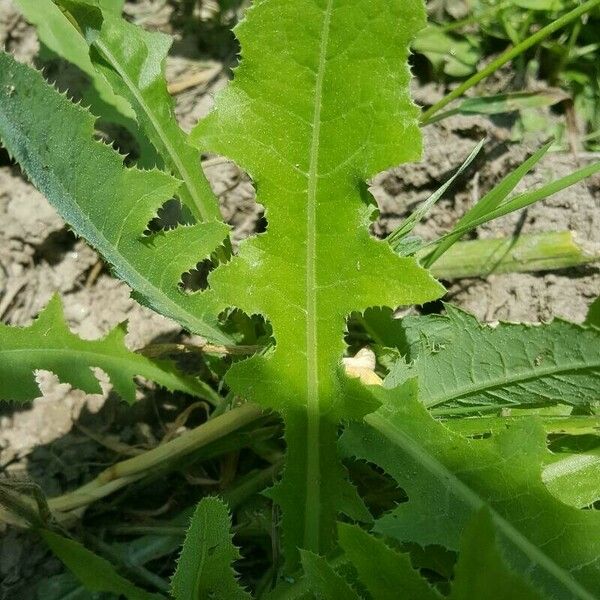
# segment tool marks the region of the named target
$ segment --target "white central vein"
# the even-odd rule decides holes
[[[317,317],[317,266],[316,262],[317,250],[317,194],[318,188],[322,101],[332,9],[334,0],[328,0],[325,11],[321,36],[319,60],[316,77],[314,110],[312,124],[312,136],[308,177],[306,279],[306,315],[307,401],[307,467],[306,480],[307,500],[304,527],[304,547],[318,552],[320,544],[320,512],[321,492],[320,461],[320,424]]]

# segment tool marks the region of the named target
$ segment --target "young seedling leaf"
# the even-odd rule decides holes
[[[498,540],[509,568],[526,575],[543,598],[562,599],[584,598],[590,600],[600,591],[600,516],[594,511],[583,511],[567,506],[552,496],[541,480],[541,466],[547,453],[545,433],[535,418],[508,425],[502,432],[483,439],[470,440],[452,432],[433,420],[419,399],[415,379],[398,389],[370,388],[385,403],[381,409],[365,418],[366,425],[351,425],[342,436],[341,447],[344,453],[380,465],[405,491],[409,499],[376,521],[374,531],[390,536],[401,542],[414,542],[422,546],[438,544],[457,551],[468,522],[484,507],[490,512]]]
[[[550,89],[545,91],[535,92],[518,92],[488,96],[472,97],[466,99],[453,109],[440,113],[423,123],[423,125],[429,125],[457,114],[477,114],[492,115],[512,112],[534,108],[549,107],[570,97],[563,89]]]
[[[480,407],[541,406],[559,403],[586,408],[598,400],[598,379],[600,375],[600,332],[594,328],[589,328],[559,320],[537,326],[501,323],[494,327],[480,324],[474,317],[450,305],[446,305],[447,316],[433,315],[418,317],[405,317],[402,322],[409,348],[407,357],[409,368],[404,360],[388,375],[387,385],[393,387],[412,377],[418,377],[420,384],[420,398],[426,407],[443,407],[448,410],[469,408],[475,411]]]
[[[521,165],[512,172],[502,179],[502,181],[486,194],[459,220],[452,231],[439,241],[432,253],[422,261],[425,266],[429,267],[445,252],[468,231],[476,226],[474,223],[490,221],[489,215],[497,209],[523,178],[540,161],[550,148],[550,142],[538,150]]]
[[[231,522],[227,507],[221,500],[215,497],[208,497],[200,502],[192,518],[172,582],[172,594],[176,600],[198,600],[208,598],[215,600],[250,600],[250,594],[241,588],[231,564],[240,557],[238,549],[233,545],[230,532]]]
[[[217,312],[206,293],[184,294],[179,287],[181,275],[209,256],[226,239],[228,228],[222,223],[214,221],[179,227],[170,231],[144,236],[144,230],[159,208],[179,190],[180,182],[164,172],[156,170],[146,171],[124,167],[122,157],[109,147],[94,139],[94,117],[46,84],[40,74],[26,66],[18,63],[7,54],[0,52],[0,140],[35,184],[73,229],[99,251],[114,268],[115,272],[133,288],[137,298],[158,312],[175,320],[188,329],[220,343],[231,342],[217,326]]]
[[[90,592],[97,592],[114,594],[127,600],[166,600],[161,594],[147,592],[120,575],[111,563],[87,549],[80,543],[47,530],[41,530],[40,535],[52,551],[65,565],[85,587]]]
[[[114,92],[127,99],[134,111],[139,124],[175,177],[182,181],[178,193],[184,203],[200,221],[212,221],[220,219],[219,207],[200,166],[200,158],[198,150],[188,144],[186,135],[179,126],[174,116],[172,99],[168,92],[164,73],[165,61],[173,39],[161,33],[152,33],[132,24],[117,16],[102,12],[85,2],[74,0],[58,0],[59,4],[70,11],[85,34],[92,63]]]
[[[483,147],[485,140],[482,140],[473,150],[453,176],[420,205],[406,220],[387,237],[387,241],[395,251],[402,256],[406,256],[412,254],[412,252],[406,252],[404,243],[406,236],[410,234],[416,225],[425,218],[432,208],[454,182],[472,163]]]
[[[66,324],[59,298],[55,296],[30,327],[11,327],[0,323],[0,399],[22,402],[34,399],[40,394],[34,375],[36,370],[41,369],[55,373],[61,381],[89,393],[98,393],[102,390],[91,369],[96,366],[106,372],[115,391],[125,400],[131,403],[135,402],[135,390],[134,377],[142,376],[172,390],[182,391],[200,397],[211,397],[206,391],[206,384],[181,374],[168,361],[154,361],[127,349],[124,342],[126,331],[124,326],[117,326],[104,339],[92,341],[84,340],[71,332]]]
[[[362,511],[336,457],[335,443],[339,420],[362,416],[372,401],[357,384],[349,387],[341,367],[345,318],[350,312],[371,306],[421,303],[439,296],[443,290],[413,259],[397,257],[387,243],[373,239],[368,232],[370,210],[365,203],[366,180],[386,167],[419,158],[421,147],[417,110],[409,98],[408,44],[424,22],[424,9],[420,0],[365,0],[341,3],[333,0],[306,3],[302,0],[265,0],[255,3],[236,30],[242,49],[242,60],[229,87],[217,96],[215,110],[191,135],[201,149],[229,157],[250,174],[257,186],[259,200],[266,208],[268,231],[244,243],[237,257],[213,273],[209,282],[225,306],[235,306],[250,314],[263,313],[272,325],[277,346],[271,353],[235,364],[226,379],[235,393],[280,411],[285,419],[288,454],[283,481],[271,494],[282,507],[285,553],[289,566],[298,564],[298,548],[325,554],[335,542],[335,517],[339,509],[356,514]]]

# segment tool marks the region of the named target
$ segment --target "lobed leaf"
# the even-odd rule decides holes
[[[418,396],[415,379],[395,390],[371,388],[386,404],[379,411],[367,416],[365,425],[353,425],[342,435],[341,446],[344,453],[380,465],[405,491],[409,499],[376,521],[374,531],[390,536],[402,542],[414,542],[422,546],[437,544],[453,549],[458,549],[467,524],[482,508],[489,509],[502,552],[510,568],[525,575],[544,598],[562,599],[591,598],[600,591],[600,515],[592,511],[583,511],[567,506],[552,496],[541,480],[541,466],[547,453],[544,430],[534,418],[509,425],[500,433],[485,439],[470,440],[451,432],[430,417]]]
[[[33,374],[39,369],[53,371],[60,380],[88,393],[98,393],[102,390],[91,368],[98,367],[107,373],[114,389],[122,398],[131,403],[135,401],[135,390],[134,377],[141,376],[154,381],[172,391],[177,390],[201,397],[211,397],[204,383],[178,373],[175,366],[166,361],[154,361],[128,350],[124,342],[126,331],[124,326],[117,326],[104,339],[92,341],[84,340],[71,333],[65,321],[59,297],[55,296],[30,327],[23,328],[0,325],[0,399],[24,402],[34,398],[40,394]]]
[[[39,73],[17,62],[5,53],[0,53],[0,140],[35,184],[73,229],[99,251],[114,268],[115,272],[134,289],[136,297],[159,313],[172,318],[188,329],[220,343],[226,343],[230,340],[218,327],[214,305],[205,293],[185,294],[179,288],[180,276],[208,256],[226,239],[228,228],[222,223],[214,221],[179,227],[173,230],[146,236],[144,230],[159,208],[178,191],[181,182],[159,170],[144,171],[124,167],[122,157],[110,148],[93,139],[95,118],[46,84]]]
[[[337,573],[324,557],[318,555],[308,551],[301,551],[301,558],[307,584],[318,600],[332,600],[336,599],[361,600],[361,597],[345,579],[343,576]]]
[[[588,406],[598,401],[597,384],[600,373],[600,331],[559,320],[535,326],[501,323],[494,327],[480,324],[474,317],[450,305],[446,305],[446,316],[405,317],[402,322],[408,346],[406,355],[410,365],[401,360],[389,375],[388,385],[393,387],[412,377],[419,377],[420,398],[426,407],[469,407],[536,406],[560,403],[581,407]]]
[[[206,497],[200,502],[192,518],[172,582],[172,592],[175,600],[197,600],[205,598],[216,600],[249,600],[251,595],[240,587],[231,564],[240,557],[237,549],[232,543],[230,530],[231,522],[226,505],[216,497]]]
[[[104,78],[114,92],[127,100],[134,110],[138,123],[174,176],[183,182],[178,191],[183,202],[200,221],[220,220],[219,209],[209,185],[200,167],[200,157],[197,149],[188,144],[187,136],[178,125],[173,110],[173,101],[167,90],[165,75],[165,61],[173,39],[161,33],[146,31],[107,11],[103,13],[99,8],[91,6],[86,0],[57,0],[60,5],[69,10],[84,32],[86,41],[89,45],[89,56],[99,76]]]
[[[372,398],[356,385],[350,386],[341,368],[345,319],[350,312],[371,306],[421,303],[439,296],[443,289],[413,259],[396,257],[389,245],[368,235],[370,213],[365,181],[384,168],[420,157],[421,141],[417,120],[420,113],[409,98],[408,44],[426,20],[421,0],[360,0],[258,0],[236,30],[242,49],[242,60],[229,87],[217,96],[215,110],[191,134],[200,149],[227,156],[248,172],[256,183],[259,201],[265,206],[269,230],[243,244],[237,257],[211,275],[210,283],[224,306],[234,306],[250,314],[264,314],[272,325],[277,346],[271,352],[234,365],[226,379],[235,393],[280,411],[284,415],[288,453],[283,481],[271,494],[283,508],[284,545],[289,567],[298,563],[298,548],[324,553],[334,545],[336,513],[341,510],[363,518],[366,514],[344,476],[334,450],[339,420],[363,416],[372,406]]]
[[[412,566],[409,554],[400,552],[388,546],[382,538],[374,536],[359,527],[342,523],[338,524],[340,544],[344,552],[342,557],[328,563],[325,558],[303,552],[303,563],[306,577],[300,582],[321,600],[338,600],[342,598],[368,598],[372,600],[389,600],[393,598],[400,600],[442,600],[446,596],[450,600],[513,600],[541,600],[544,596],[535,589],[527,578],[509,568],[502,550],[499,545],[490,513],[484,509],[474,515],[461,537],[459,555],[449,596],[443,595],[436,589]],[[298,589],[298,593],[281,596],[274,594],[274,598],[304,598],[309,597]],[[354,587],[362,589],[358,595],[348,581],[357,577]]]
[[[358,526],[338,523],[340,545],[349,560],[357,571],[360,581],[365,585],[366,589],[374,600],[386,600],[394,593],[399,598],[426,600],[439,600],[443,597],[433,589],[413,567],[408,554],[399,553],[389,547],[380,539],[368,533]]]

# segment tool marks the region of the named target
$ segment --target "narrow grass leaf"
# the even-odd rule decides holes
[[[540,161],[550,148],[550,142],[537,151],[521,165],[508,175],[497,185],[480,199],[457,223],[451,232],[443,237],[436,245],[432,253],[423,260],[424,266],[429,267],[457,241],[468,231],[476,227],[476,223],[491,221],[490,215],[494,213],[506,198],[514,189],[527,173]]]
[[[485,140],[482,140],[473,150],[453,176],[420,205],[406,220],[387,237],[388,242],[394,250],[394,251],[403,256],[410,254],[404,251],[404,247],[403,242],[407,235],[410,234],[416,225],[425,218],[432,208],[454,182],[472,163],[483,147]]]
[[[551,89],[540,92],[518,92],[488,96],[471,97],[461,101],[459,105],[452,109],[436,115],[421,124],[426,126],[457,114],[475,114],[494,115],[534,108],[539,108],[552,106],[570,97],[566,92],[560,89]]]
[[[113,565],[103,558],[95,554],[76,541],[47,530],[41,530],[40,535],[52,551],[65,565],[85,587],[90,592],[98,592],[114,594],[127,600],[165,600],[163,595],[146,591],[119,575]]]

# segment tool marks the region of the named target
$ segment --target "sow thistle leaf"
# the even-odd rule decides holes
[[[271,493],[283,510],[285,556],[289,566],[298,562],[298,547],[321,554],[331,548],[335,540],[335,515],[340,509],[358,516],[361,510],[337,460],[335,442],[339,420],[360,417],[373,406],[371,397],[358,385],[349,386],[341,368],[345,319],[350,312],[371,306],[421,303],[437,297],[444,291],[413,259],[396,257],[387,243],[372,239],[368,231],[370,210],[366,203],[366,180],[388,166],[420,158],[421,141],[417,120],[420,113],[409,98],[408,44],[426,20],[421,0],[366,0],[343,2],[332,0],[260,0],[253,5],[236,31],[242,47],[242,59],[232,83],[217,97],[215,110],[191,134],[201,149],[228,156],[253,177],[268,220],[268,232],[244,243],[235,259],[212,274],[209,282],[224,306],[235,306],[249,314],[262,313],[272,324],[277,347],[270,353],[235,364],[226,379],[236,393],[282,412],[285,421],[288,452],[283,482]]]
[[[240,557],[238,550],[232,543],[230,530],[231,522],[227,507],[221,500],[215,497],[203,498],[194,513],[172,581],[172,594],[176,600],[197,600],[208,598],[215,600],[250,600],[250,594],[241,588],[236,579],[235,573],[231,564]]]
[[[169,36],[159,33],[150,33],[108,12],[103,15],[100,9],[85,2],[73,0],[58,0],[59,4],[70,11],[85,33],[86,39],[89,44],[90,57],[100,76],[104,78],[113,91],[129,101],[134,110],[139,124],[173,174],[183,182],[177,193],[198,219],[205,221],[220,219],[219,209],[209,185],[200,167],[198,150],[188,144],[186,135],[179,126],[174,116],[172,99],[168,92],[164,74],[165,60],[172,42]]]
[[[402,324],[409,346],[407,359],[413,363],[409,367],[402,360],[390,374],[386,385],[393,386],[415,376],[419,379],[421,401],[428,407],[443,407],[536,406],[560,403],[584,408],[598,401],[598,379],[600,375],[600,331],[594,328],[576,325],[557,319],[549,323],[536,326],[502,323],[494,327],[480,324],[474,317],[450,305],[446,305],[447,316],[404,317]]]
[[[308,588],[321,600],[338,600],[342,598],[368,598],[372,600],[387,600],[394,598],[401,600],[441,600],[445,597],[430,585],[412,565],[409,555],[392,549],[381,539],[354,525],[338,523],[340,545],[345,555],[337,559],[338,567],[318,556],[308,553],[302,554],[305,578],[300,584]],[[449,600],[513,600],[541,600],[544,596],[537,592],[526,578],[509,569],[497,540],[492,518],[485,509],[478,512],[468,524],[461,539],[459,554]],[[348,563],[352,566],[358,578],[353,587],[344,575]],[[359,586],[365,589],[366,595],[355,591]],[[308,598],[307,594],[297,594],[297,598]],[[288,597],[293,598],[295,594],[288,592]]]
[[[470,440],[453,433],[432,419],[418,397],[416,382],[412,380],[399,389],[370,388],[386,404],[378,411],[364,418],[367,424],[352,424],[341,437],[341,447],[344,454],[375,463],[391,475],[407,494],[408,500],[376,521],[374,530],[403,542],[413,542],[423,546],[438,544],[454,550],[459,550],[461,536],[470,520],[483,508],[489,510],[502,552],[510,568],[526,575],[543,598],[569,599],[578,598],[590,599],[600,592],[600,515],[594,511],[583,511],[567,506],[552,496],[541,480],[541,466],[547,453],[543,428],[535,419],[525,420],[485,439]]]
[[[143,235],[144,229],[160,207],[178,191],[180,183],[170,175],[157,170],[147,171],[124,167],[122,157],[110,148],[94,139],[94,117],[46,84],[39,73],[17,62],[5,53],[0,53],[0,140],[19,163],[32,181],[76,232],[98,250],[114,268],[115,272],[135,290],[136,297],[159,313],[172,318],[188,329],[220,343],[228,343],[228,337],[219,330],[215,310],[206,294],[184,294],[178,287],[181,275],[213,252],[227,236],[228,226],[214,220],[148,236]]]
[[[51,51],[73,64],[89,77],[97,95],[99,104],[94,103],[96,109],[105,115],[110,109],[110,116],[117,122],[125,123],[133,121],[135,114],[126,100],[115,93],[93,66],[88,55],[86,42],[82,34],[52,0],[14,0],[27,20],[35,26],[40,39]],[[120,12],[122,5],[114,0],[104,0],[104,5],[115,13]]]
[[[84,340],[71,333],[65,321],[59,297],[55,296],[30,327],[23,328],[0,325],[0,399],[23,402],[35,398],[40,393],[33,374],[38,368],[56,373],[60,380],[88,393],[100,393],[102,388],[90,368],[97,367],[105,371],[109,376],[114,389],[122,398],[131,403],[135,401],[134,377],[141,376],[154,381],[172,391],[177,390],[201,397],[206,397],[206,384],[178,373],[174,367],[165,361],[154,361],[128,350],[124,342],[126,331],[122,325],[114,329],[103,339],[92,341]]]
[[[47,530],[43,530],[39,533],[52,551],[84,586],[89,592],[101,592],[114,594],[119,598],[124,598],[128,600],[165,600],[165,596],[148,592],[138,587],[120,575],[111,563],[87,549],[80,543]]]

